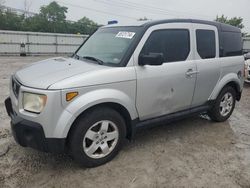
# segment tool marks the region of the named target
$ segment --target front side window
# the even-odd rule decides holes
[[[134,42],[136,37],[141,30],[141,28],[139,27],[112,27],[108,28],[102,28],[100,29],[91,36],[81,47],[76,53],[75,55],[79,58],[84,58],[90,60],[94,60],[105,65],[118,66],[122,63],[121,62],[129,48],[133,43]]]
[[[185,61],[187,58],[189,54],[190,50],[190,39],[189,30],[185,29],[168,29],[164,30],[159,30],[152,32],[150,36],[146,42],[141,52],[141,54],[145,55],[149,55],[152,53],[160,53],[163,55],[164,61],[165,63],[170,62]]]
[[[215,36],[215,32],[212,30],[205,30],[199,29],[197,30],[196,31],[196,35],[197,51],[201,58],[204,59],[215,58],[216,54],[216,47]]]

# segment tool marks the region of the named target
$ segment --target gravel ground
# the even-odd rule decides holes
[[[3,102],[8,95],[8,85],[10,74],[21,67],[31,62],[38,61],[47,57],[0,57],[0,83],[1,87],[0,98],[0,187],[250,187],[250,128],[249,124],[250,120],[250,86],[245,86],[242,99],[237,105],[233,114],[229,120],[223,123],[215,123],[204,117],[196,117],[142,131],[138,133],[134,141],[126,144],[118,156],[112,161],[100,167],[89,169],[80,168],[67,155],[55,155],[39,152],[29,148],[23,148],[15,143],[11,134],[9,124],[9,119],[5,111]]]

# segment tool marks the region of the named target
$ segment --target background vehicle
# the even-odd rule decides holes
[[[214,22],[183,19],[137,23],[129,26],[115,25],[102,27],[87,40],[76,52],[72,58],[53,58],[34,64],[16,72],[11,80],[10,97],[5,102],[8,113],[11,117],[12,130],[18,143],[23,146],[29,146],[43,151],[58,152],[64,152],[66,148],[76,161],[85,166],[90,167],[101,165],[111,160],[121,148],[125,138],[132,138],[136,130],[142,127],[205,112],[215,121],[224,121],[229,118],[233,111],[236,100],[240,100],[244,79],[244,59],[242,55],[242,42],[240,30],[234,27]]]
[[[250,52],[244,55],[245,59],[245,75],[246,79],[245,80],[246,83],[250,83]]]

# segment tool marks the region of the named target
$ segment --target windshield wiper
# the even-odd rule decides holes
[[[85,56],[81,58],[92,60],[96,62],[101,65],[105,64],[104,63],[103,61],[97,58],[90,56]]]

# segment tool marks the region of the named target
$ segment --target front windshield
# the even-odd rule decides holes
[[[139,27],[114,27],[110,28],[102,28],[95,32],[83,45],[77,52],[76,55],[77,57],[84,58],[92,60],[98,60],[98,62],[102,62],[103,64],[107,64],[117,66],[121,63],[122,60],[130,46],[133,42],[136,36],[139,29]]]

